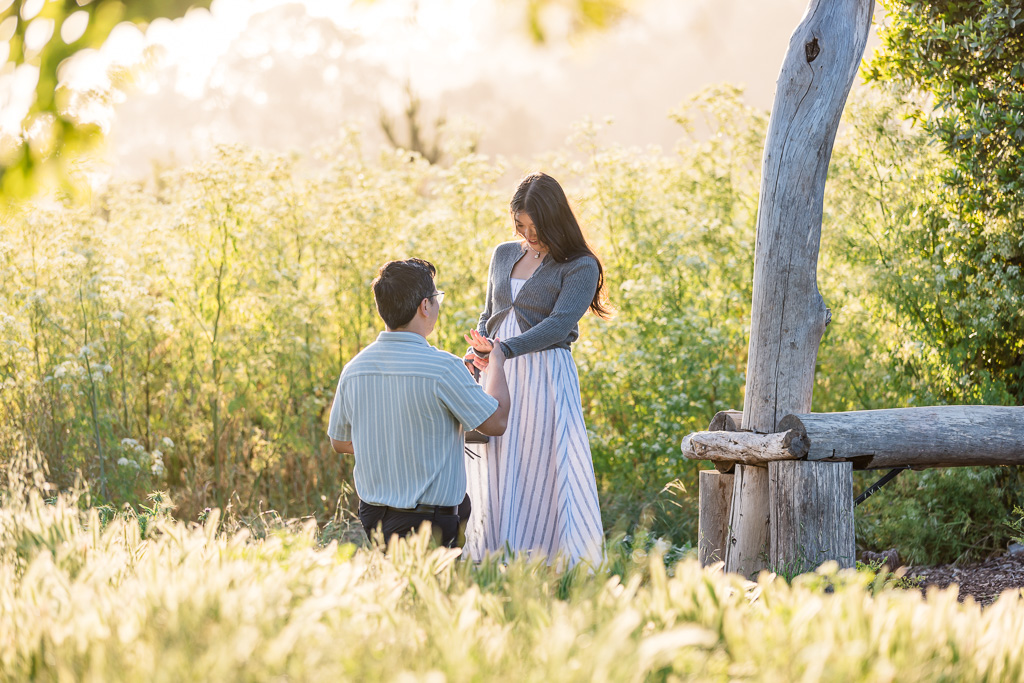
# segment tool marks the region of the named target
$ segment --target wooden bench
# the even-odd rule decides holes
[[[742,412],[722,411],[713,418],[708,430],[687,435],[681,445],[684,458],[711,461],[716,469],[699,472],[699,558],[703,565],[725,560],[734,541],[730,528],[735,464],[762,467],[787,461],[809,461],[823,463],[848,463],[847,468],[776,468],[772,488],[780,486],[798,496],[805,489],[813,499],[794,505],[791,499],[784,505],[755,500],[753,509],[770,509],[772,553],[785,557],[807,557],[798,569],[809,569],[817,559],[852,558],[854,552],[852,488],[845,470],[1024,465],[1024,407],[988,406],[938,406],[880,410],[786,415],[779,423],[779,432],[767,434],[741,430]],[[825,536],[818,524],[836,515],[849,518],[849,524],[839,525],[850,532]],[[813,485],[800,479],[813,475]]]

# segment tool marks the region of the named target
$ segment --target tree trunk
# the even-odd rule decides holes
[[[763,433],[775,432],[780,419],[788,413],[810,412],[816,357],[828,312],[817,289],[816,276],[825,181],[837,127],[865,47],[873,10],[873,0],[812,0],[793,36],[779,76],[764,152],[756,240],[747,381],[743,413],[743,428]],[[767,488],[767,474],[742,475],[751,467],[739,465],[737,471],[730,524],[734,538],[727,552],[756,561],[769,514],[767,496],[759,494],[748,501],[738,487],[742,483]],[[734,567],[748,575],[759,568],[726,559],[726,569]]]
[[[825,182],[838,123],[864,51],[873,10],[873,0],[812,0],[793,36],[781,70],[765,146],[757,227],[747,382],[743,413],[744,428],[773,433],[783,415],[810,411],[816,355],[825,326],[827,310],[817,288],[816,275]]]

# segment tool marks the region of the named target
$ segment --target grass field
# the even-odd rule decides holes
[[[660,555],[610,553],[609,567],[560,574],[535,561],[490,562],[477,566],[458,560],[457,551],[428,548],[426,536],[399,543],[387,556],[379,550],[331,540],[313,522],[227,529],[214,510],[203,524],[184,524],[164,515],[103,517],[103,512],[65,495],[45,501],[34,487],[21,484],[8,488],[0,513],[0,681],[324,681],[328,680],[515,681],[761,680],[772,681],[1016,681],[1024,677],[1024,607],[1019,594],[1007,593],[985,610],[972,602],[958,603],[955,589],[927,593],[893,588],[883,575],[825,568],[789,582],[766,573],[755,583],[701,568],[690,558],[667,567]]]

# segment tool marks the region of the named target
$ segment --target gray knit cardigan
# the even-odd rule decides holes
[[[557,348],[568,349],[579,336],[578,323],[590,306],[597,290],[599,278],[599,267],[596,259],[588,255],[580,256],[564,263],[555,261],[549,254],[545,256],[540,266],[524,284],[513,305],[510,280],[512,268],[527,251],[518,241],[500,243],[495,250],[490,265],[485,309],[479,318],[478,331],[488,337],[492,337],[509,311],[514,310],[521,332],[519,336],[500,340],[506,357],[513,357],[532,352]]]

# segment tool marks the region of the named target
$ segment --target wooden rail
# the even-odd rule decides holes
[[[729,464],[765,465],[773,461],[801,459],[852,463],[854,469],[887,469],[906,466],[916,469],[943,467],[1024,465],[1024,407],[988,406],[935,406],[832,413],[811,413],[785,416],[779,423],[779,432],[770,435],[735,430],[738,411],[723,411],[715,416],[710,427],[727,430],[698,432],[687,435],[682,441],[682,452],[688,459],[712,460],[719,470],[727,469]]]

